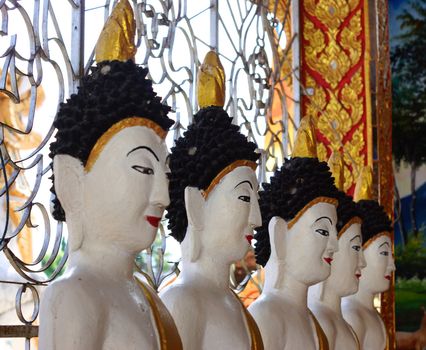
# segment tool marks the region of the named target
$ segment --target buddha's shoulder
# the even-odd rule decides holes
[[[285,309],[285,304],[283,304],[283,301],[272,293],[271,294],[267,293],[268,294],[261,294],[259,298],[249,306],[248,311],[255,317],[265,317],[281,319],[280,314],[282,316],[283,309]]]
[[[162,300],[168,307],[172,306],[175,308],[185,308],[194,304],[194,301],[202,301],[202,297],[203,293],[197,286],[184,283],[178,280],[172,284],[166,287],[159,295]]]
[[[62,308],[68,312],[73,312],[81,313],[81,311],[90,312],[97,310],[97,312],[101,311],[103,303],[99,295],[103,294],[99,292],[99,288],[93,285],[93,283],[77,277],[78,276],[70,276],[72,277],[61,278],[55,281],[48,286],[44,292],[42,298],[42,309],[47,310],[52,310],[56,312],[60,312]]]

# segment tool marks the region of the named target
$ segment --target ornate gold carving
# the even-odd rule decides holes
[[[328,165],[332,174],[334,178],[335,185],[339,190],[343,191],[344,187],[344,162],[343,157],[341,153],[337,151],[333,151],[328,161]]]
[[[341,32],[341,36],[340,43],[342,47],[345,51],[349,53],[349,57],[352,64],[357,63],[361,57],[362,51],[362,42],[358,39],[361,33],[361,12],[357,12],[351,19],[348,26],[344,28]]]
[[[206,199],[215,186],[222,180],[222,178],[235,169],[235,168],[243,166],[247,166],[251,168],[254,172],[256,170],[257,166],[256,162],[251,161],[247,160],[237,160],[232,163],[226,167],[218,174],[216,176],[212,181],[206,190],[202,192],[203,197]]]
[[[111,126],[97,141],[90,153],[87,161],[85,167],[86,172],[89,172],[95,163],[99,156],[102,151],[111,138],[120,131],[128,127],[137,126],[142,126],[147,127],[153,130],[160,138],[164,139],[167,135],[167,131],[163,130],[158,124],[149,119],[144,118],[140,117],[129,117],[118,122]]]
[[[321,161],[327,161],[328,157],[327,153],[327,149],[325,145],[322,143],[317,143],[317,151],[318,159]]]
[[[136,25],[132,8],[128,0],[121,0],[114,8],[110,16],[106,22],[97,42],[95,50],[95,57],[97,62],[108,60],[113,60],[126,61],[129,59],[134,59],[137,50],[134,41]]]
[[[327,96],[324,88],[317,84],[315,80],[309,75],[307,75],[306,82],[306,89],[309,94],[309,103],[306,107],[306,116],[311,116],[315,120],[325,108],[327,104]],[[328,157],[324,158],[327,159]]]
[[[344,158],[344,183],[342,188],[346,191],[352,191],[359,171],[366,161],[365,152],[366,139],[364,133],[368,110],[366,106],[367,100],[365,96],[370,93],[367,89],[366,78],[367,53],[365,49],[367,37],[362,30],[365,18],[365,9],[360,4],[362,0],[305,0],[302,7],[305,12],[302,16],[303,25],[304,51],[302,66],[306,65],[305,81],[306,91],[303,105],[306,116],[312,116],[316,121],[318,140],[317,150],[319,158],[324,159],[326,155],[332,152],[343,152]]]
[[[197,91],[198,103],[201,108],[212,106],[218,106],[223,107],[225,99],[225,72],[218,55],[213,51],[209,51],[206,55],[204,61],[200,67],[197,85]]]
[[[317,2],[314,0],[305,0],[304,5],[307,12],[312,16],[318,19],[330,29],[330,31],[334,31],[338,29],[345,19],[354,8],[358,5],[359,1],[357,0],[321,0]]]

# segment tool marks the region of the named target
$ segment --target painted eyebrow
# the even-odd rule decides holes
[[[328,217],[326,216],[322,216],[324,217],[321,217],[315,220],[315,222],[316,222],[322,219],[327,219],[331,222],[329,223],[332,224],[332,220]]]
[[[248,183],[252,190],[253,188],[253,187],[250,181],[246,180],[245,180],[243,181],[242,181],[235,186],[234,188],[235,188],[244,183]]]
[[[386,245],[390,246],[388,242],[386,242],[382,243],[379,247],[379,248],[385,245]]]
[[[159,158],[158,157],[152,149],[146,146],[140,146],[136,147],[127,153],[127,157],[128,156],[133,152],[140,149],[144,149],[148,151],[154,156],[157,161],[159,161]]]
[[[357,235],[351,239],[350,242],[356,239],[356,238],[360,238],[361,240],[361,236],[359,235]]]

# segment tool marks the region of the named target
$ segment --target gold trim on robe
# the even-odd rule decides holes
[[[162,350],[182,350],[183,348],[182,343],[177,328],[171,315],[157,294],[147,285],[136,276],[135,279],[150,306],[158,333],[160,348]]]
[[[255,321],[251,315],[247,310],[243,303],[237,294],[231,289],[232,294],[233,294],[241,305],[245,318],[251,340],[251,350],[264,350],[263,340],[262,339],[260,331]]]
[[[315,327],[317,335],[319,347],[319,350],[329,350],[329,344],[326,336],[323,330],[318,321],[312,312],[309,309],[309,312],[314,322]]]

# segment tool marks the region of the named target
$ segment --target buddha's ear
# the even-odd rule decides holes
[[[204,220],[204,213],[205,201],[200,190],[194,187],[185,187],[185,205],[188,221],[188,227],[186,235],[185,240],[188,240],[190,252],[190,261],[194,261],[198,258],[200,251],[200,235],[203,230]]]
[[[268,230],[270,238],[271,252],[271,257],[272,257],[278,260],[283,260],[285,255],[284,244],[285,246],[285,235],[288,230],[287,224],[285,220],[278,216],[275,216],[270,219],[268,226]]]
[[[80,160],[68,155],[60,154],[62,155],[56,155],[53,160],[54,184],[56,195],[60,202],[65,212],[70,233],[70,250],[73,251],[77,249],[81,246],[83,238],[81,214],[81,211],[83,207],[83,187],[84,167]]]

